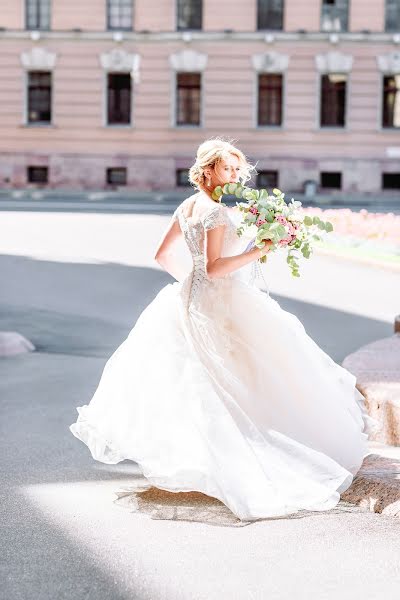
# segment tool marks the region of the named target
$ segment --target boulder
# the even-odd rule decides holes
[[[394,446],[400,446],[400,332],[390,337],[370,343],[346,357],[342,364],[349,371],[356,376],[358,389],[365,396],[367,409],[370,416],[378,420],[382,426],[381,430],[372,435],[370,439]]]

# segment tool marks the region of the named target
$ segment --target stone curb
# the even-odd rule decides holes
[[[400,446],[400,333],[394,333],[394,335],[371,343],[364,346],[344,359],[342,366],[355,376],[357,388],[365,397],[368,414],[382,425],[382,429],[371,436],[372,440],[395,446]],[[395,323],[395,332],[399,324],[396,318]]]
[[[341,499],[364,510],[393,517],[400,518],[400,448],[391,446],[380,445],[372,443],[370,448],[376,451],[366,457],[360,470],[355,477],[351,486],[341,495]]]

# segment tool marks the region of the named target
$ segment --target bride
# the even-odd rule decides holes
[[[228,182],[247,181],[253,168],[239,149],[221,139],[210,139],[199,146],[195,163],[190,170],[190,180],[198,191],[183,201],[177,208],[155,254],[156,261],[178,281],[162,288],[141,314],[125,341],[118,347],[106,363],[97,388],[89,404],[77,408],[79,418],[70,427],[71,432],[88,446],[94,460],[112,464],[128,459],[136,462],[149,483],[158,488],[174,492],[197,491],[220,500],[240,519],[246,521],[291,514],[303,510],[325,511],[337,505],[341,493],[348,488],[368,452],[367,440],[376,423],[367,413],[363,397],[355,387],[355,377],[336,363],[307,335],[301,322],[255,285],[253,268],[260,257],[269,251],[269,242],[262,248],[244,249],[245,241],[236,234],[237,212],[211,199],[211,192],[216,186]],[[184,273],[173,252],[175,241],[183,235],[194,261],[190,273]]]

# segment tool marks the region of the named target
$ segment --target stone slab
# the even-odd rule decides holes
[[[382,424],[382,429],[371,436],[373,440],[400,447],[400,333],[395,333],[393,336],[376,341],[362,347],[357,351],[347,356],[343,362],[343,367],[356,376],[358,389],[365,396],[368,413]]]
[[[393,517],[400,518],[400,447],[388,446],[374,442],[370,442],[372,453],[365,458],[362,466],[349,489],[341,495],[341,500],[368,511]]]

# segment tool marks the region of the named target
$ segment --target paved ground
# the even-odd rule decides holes
[[[267,520],[239,529],[192,523],[151,520],[143,515],[132,514],[112,504],[114,493],[137,473],[134,462],[111,466],[93,462],[86,448],[67,429],[76,417],[76,407],[89,401],[107,358],[128,333],[143,308],[171,278],[158,270],[150,257],[167,218],[158,215],[74,214],[3,212],[0,221],[0,267],[3,284],[0,289],[0,330],[18,330],[34,342],[37,352],[0,361],[0,432],[1,472],[0,503],[3,514],[1,539],[1,594],[8,599],[139,599],[143,600],[290,599],[398,599],[400,582],[398,551],[400,522],[385,516],[354,511],[314,515],[296,519]],[[360,345],[391,334],[393,317],[398,313],[398,274],[321,257],[316,257],[305,265],[301,279],[292,280],[279,259],[271,260],[266,272],[272,295],[286,308],[298,315],[313,338],[338,362]]]

